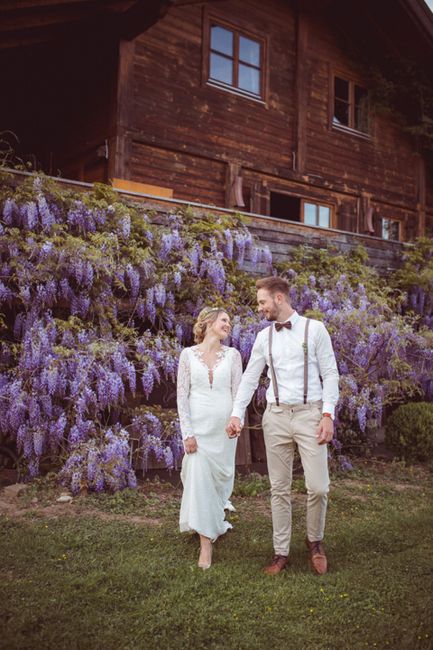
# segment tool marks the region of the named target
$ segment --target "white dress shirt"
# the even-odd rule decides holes
[[[280,403],[293,404],[302,404],[304,387],[304,339],[306,318],[300,315],[295,311],[290,318],[292,329],[283,328],[278,332],[274,328],[272,339],[272,358],[278,386]],[[339,394],[338,382],[339,376],[335,357],[330,336],[322,322],[310,319],[308,336],[308,402],[323,400],[323,413],[330,413],[333,417]],[[232,416],[238,417],[243,422],[245,410],[251,400],[265,366],[268,366],[268,376],[271,380],[266,393],[267,403],[276,403],[269,364],[269,326],[258,333],[252,351],[250,359],[239,386],[233,406]],[[322,388],[320,376],[323,382]]]

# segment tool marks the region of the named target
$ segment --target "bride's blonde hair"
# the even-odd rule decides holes
[[[213,308],[209,307],[204,307],[200,312],[195,323],[193,328],[194,340],[197,344],[201,343],[204,339],[208,325],[213,324],[217,319],[220,313],[227,313],[225,309],[217,307]]]

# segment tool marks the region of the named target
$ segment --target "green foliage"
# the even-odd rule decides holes
[[[391,277],[390,279],[394,287],[403,291],[407,291],[415,286],[423,289],[427,291],[433,291],[433,239],[426,237],[418,238],[414,245],[407,249],[404,255],[402,266]]]
[[[392,413],[387,422],[386,429],[386,442],[400,457],[409,462],[418,461],[427,461],[433,459],[433,404],[425,402],[415,402],[401,405]]]
[[[253,497],[266,493],[269,493],[270,489],[270,485],[268,476],[253,472],[243,477],[238,476],[236,480],[233,492],[234,496]]]
[[[288,271],[296,273],[296,277],[291,278],[291,283],[299,289],[304,285],[309,287],[314,286],[316,279],[318,279],[320,290],[332,289],[338,280],[343,276],[351,288],[357,289],[359,285],[363,286],[371,299],[378,300],[392,308],[396,306],[398,297],[389,288],[387,280],[380,275],[375,267],[370,264],[366,249],[360,245],[353,249],[343,253],[337,247],[330,245],[326,248],[317,249],[306,245],[297,247],[291,257],[290,262],[276,263],[275,266],[281,274],[286,275]],[[318,318],[317,314],[311,313],[309,317]]]

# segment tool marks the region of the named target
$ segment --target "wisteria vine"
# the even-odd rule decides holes
[[[92,192],[76,193],[62,190],[53,182],[36,175],[15,189],[6,177],[0,185],[0,325],[3,329],[0,350],[0,432],[2,440],[16,446],[28,477],[36,477],[46,463],[57,465],[61,482],[75,494],[82,490],[116,490],[136,485],[133,468],[147,470],[151,461],[168,468],[177,467],[183,451],[175,409],[174,388],[180,348],[191,344],[194,319],[204,304],[222,305],[232,314],[233,328],[230,344],[239,349],[246,364],[257,332],[264,324],[255,314],[254,277],[247,268],[265,275],[280,272],[292,281],[292,302],[299,311],[324,320],[332,336],[341,375],[341,398],[338,409],[338,435],[333,448],[343,467],[350,464],[342,452],[366,437],[366,431],[380,425],[384,410],[417,394],[433,399],[431,313],[425,313],[422,324],[409,311],[413,296],[394,285],[392,293],[367,263],[361,252],[350,259],[338,254],[300,250],[289,265],[273,267],[269,249],[256,241],[242,221],[235,216],[194,215],[189,211],[147,213],[144,206],[123,200],[107,186],[97,185]],[[263,383],[255,395],[256,405],[264,401]],[[433,290],[426,288],[425,305],[432,305]]]
[[[2,439],[16,445],[29,478],[37,476],[44,462],[58,463],[62,483],[76,493],[81,490],[116,490],[135,483],[131,465],[147,469],[150,458],[169,468],[177,466],[183,450],[172,397],[180,348],[190,343],[194,319],[205,303],[219,304],[234,312],[243,329],[240,343],[249,331],[252,337],[258,325],[252,309],[251,279],[243,269],[244,261],[253,259],[267,274],[271,269],[271,257],[267,247],[258,245],[239,218],[203,216],[199,222],[188,211],[171,214],[148,214],[138,204],[124,203],[109,187],[98,185],[92,193],[79,194],[62,191],[49,180],[36,176],[14,190],[7,181],[1,184],[0,257],[0,309],[3,334],[0,352],[0,431]]]

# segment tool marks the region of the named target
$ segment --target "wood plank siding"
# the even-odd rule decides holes
[[[0,84],[7,101],[0,102],[0,133],[5,133],[20,159],[47,173],[87,181],[130,181],[162,188],[177,199],[270,215],[294,222],[293,237],[303,216],[305,202],[325,206],[329,211],[329,224],[333,229],[381,237],[383,220],[398,223],[400,241],[433,231],[433,167],[417,143],[394,118],[370,109],[368,134],[333,125],[333,74],[339,75],[353,84],[367,85],[360,55],[349,57],[340,35],[374,44],[378,68],[389,53],[400,58],[415,55],[424,73],[433,77],[428,63],[433,55],[433,17],[421,0],[266,0],[22,0],[6,0],[0,4]],[[235,34],[234,70],[239,63],[239,43],[242,36],[260,44],[261,89],[255,94],[208,78],[210,25],[215,23]]]
[[[323,202],[332,209],[331,224],[336,229],[365,233],[367,211],[370,219],[371,233],[380,236],[382,219],[398,220],[402,240],[413,238],[432,226],[433,180],[429,174],[420,180],[420,158],[410,137],[388,116],[371,113],[369,136],[335,129],[330,121],[332,73],[363,82],[361,66],[349,61],[340,45],[334,29],[335,14],[320,10],[321,3],[298,2],[287,0],[226,0],[222,2],[194,3],[171,7],[165,16],[137,38],[128,74],[132,75],[127,122],[122,132],[123,144],[131,154],[129,164],[116,174],[135,181],[171,188],[176,198],[230,207],[230,186],[234,170],[241,177],[245,210],[272,215],[271,193],[286,194],[296,199]],[[213,87],[208,82],[206,74],[208,21],[213,20],[261,40],[265,51],[266,83],[262,99],[241,96],[235,89]]]
[[[155,144],[163,150],[179,150],[211,160],[217,160],[226,165],[230,162],[239,162],[243,168],[276,176],[286,176],[291,167],[291,150],[294,109],[290,97],[294,82],[294,69],[291,63],[295,39],[293,17],[287,33],[281,31],[278,26],[289,18],[285,3],[271,2],[264,6],[254,2],[245,9],[245,2],[222,3],[231,5],[229,11],[218,6],[211,7],[209,12],[243,26],[250,32],[271,34],[273,39],[270,54],[270,69],[277,68],[279,72],[273,80],[268,105],[254,100],[236,95],[225,90],[209,87],[202,78],[203,10],[197,6],[188,6],[172,9],[165,18],[137,39],[135,63],[135,93],[130,125],[132,138]],[[194,194],[194,185],[191,181],[189,197],[183,192],[182,198],[191,198]],[[155,167],[158,174],[159,157],[155,163],[148,159],[147,164]]]
[[[159,185],[163,184],[168,188],[175,188],[176,198],[190,200],[196,202],[220,205],[224,205],[224,188],[226,168],[223,162],[179,151],[166,150],[134,140],[132,144],[130,164],[134,178],[146,178],[150,184]]]

